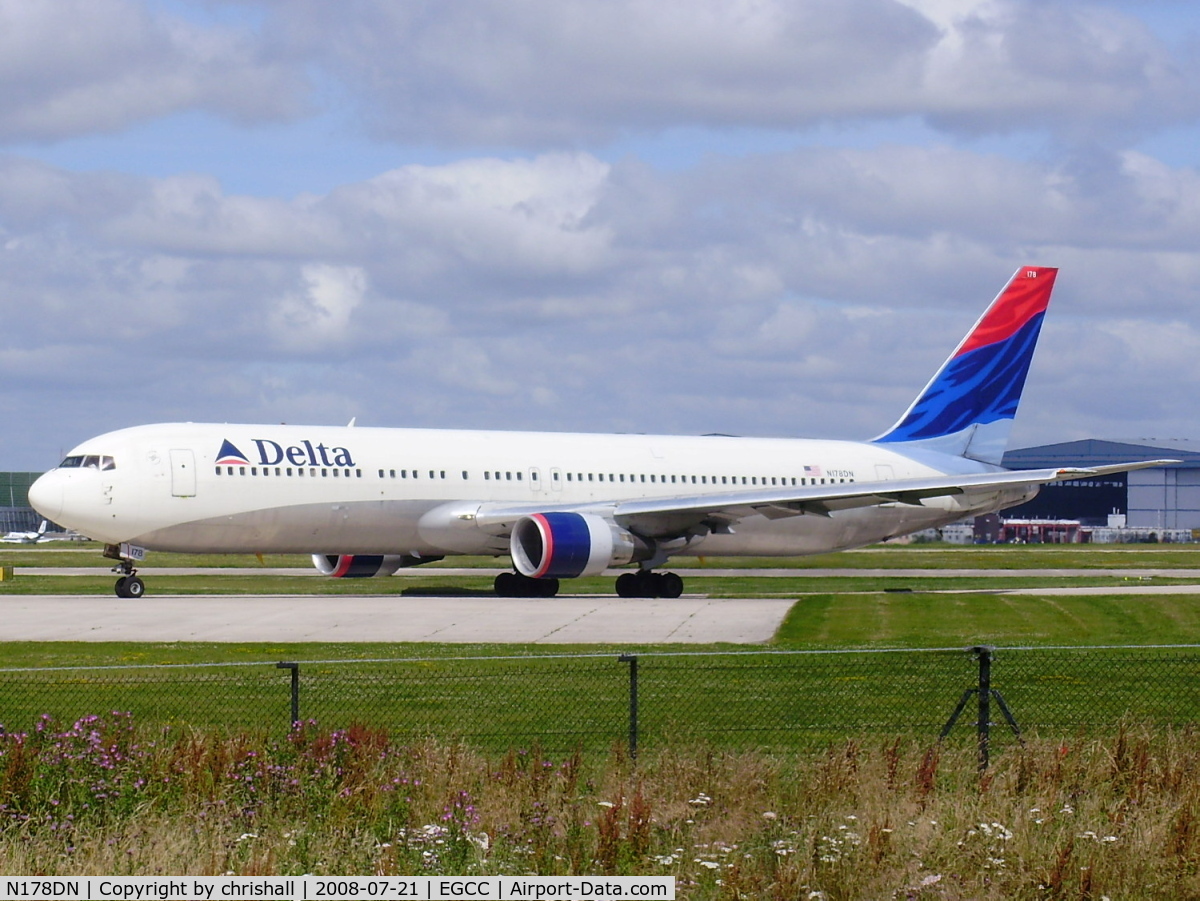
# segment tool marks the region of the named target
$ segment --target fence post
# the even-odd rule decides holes
[[[622,662],[629,663],[629,752],[631,760],[636,762],[637,756],[638,730],[638,658],[636,654],[621,654],[618,659]]]
[[[296,728],[300,720],[299,707],[299,664],[295,662],[279,662],[275,665],[280,669],[290,669],[291,690],[291,717],[289,725],[289,731]]]
[[[1001,693],[991,687],[991,663],[994,656],[994,647],[981,645],[967,649],[979,662],[978,684],[964,692],[951,716],[940,733],[939,741],[946,738],[965,709],[972,694],[978,694],[977,734],[978,738],[979,768],[981,772],[989,767],[991,702],[993,696],[1018,741],[1023,741],[1020,728]]]
[[[989,646],[975,646],[972,650],[979,662],[978,701],[978,718],[977,722],[979,757],[979,769],[984,772],[989,766],[990,735],[991,663],[994,649]]]

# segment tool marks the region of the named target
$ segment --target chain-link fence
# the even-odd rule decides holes
[[[702,741],[719,747],[806,748],[866,733],[986,737],[989,722],[995,737],[1023,734],[1059,735],[1103,731],[1123,720],[1151,726],[1180,726],[1200,721],[1200,646],[1155,647],[956,649],[814,652],[770,652],[431,658],[387,660],[0,670],[0,724],[9,731],[27,730],[43,715],[65,723],[89,714],[128,710],[142,724],[184,724],[206,729],[286,731],[296,718],[333,729],[363,723],[406,739],[435,736],[492,748],[540,746],[545,749],[602,748],[620,742],[645,748]]]

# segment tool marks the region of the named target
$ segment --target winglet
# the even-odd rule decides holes
[[[999,465],[1005,449],[1058,270],[1044,267],[1021,267],[897,423],[874,441],[919,447]]]

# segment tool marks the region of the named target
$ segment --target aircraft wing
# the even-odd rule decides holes
[[[942,497],[1066,481],[1179,463],[1175,460],[1154,460],[1092,467],[1002,471],[976,474],[943,475],[917,479],[843,483],[806,487],[774,487],[745,491],[599,502],[587,505],[569,504],[483,505],[476,514],[477,524],[487,531],[505,535],[520,518],[534,513],[558,511],[591,512],[604,516],[641,535],[656,538],[675,537],[703,524],[715,531],[725,531],[737,521],[756,514],[776,519],[800,515],[828,516],[835,511],[889,504],[921,505],[925,498]]]

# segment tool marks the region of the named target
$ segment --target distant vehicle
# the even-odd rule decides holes
[[[115,431],[84,442],[29,489],[29,500],[41,514],[107,544],[106,555],[118,561],[117,595],[136,598],[145,591],[134,567],[148,549],[193,552],[312,553],[319,572],[335,577],[378,576],[452,555],[511,555],[514,570],[494,579],[497,595],[553,597],[563,579],[600,574],[608,567],[638,564],[615,581],[622,597],[679,597],[684,585],[678,574],[656,571],[672,557],[690,555],[794,556],[846,549],[942,525],[1025,502],[1045,483],[1160,465],[1169,461],[1146,461],[1080,469],[1004,470],[1001,461],[1057,273],[1053,268],[1024,267],[1013,277],[895,425],[870,442],[788,439],[199,424],[149,425]]]

